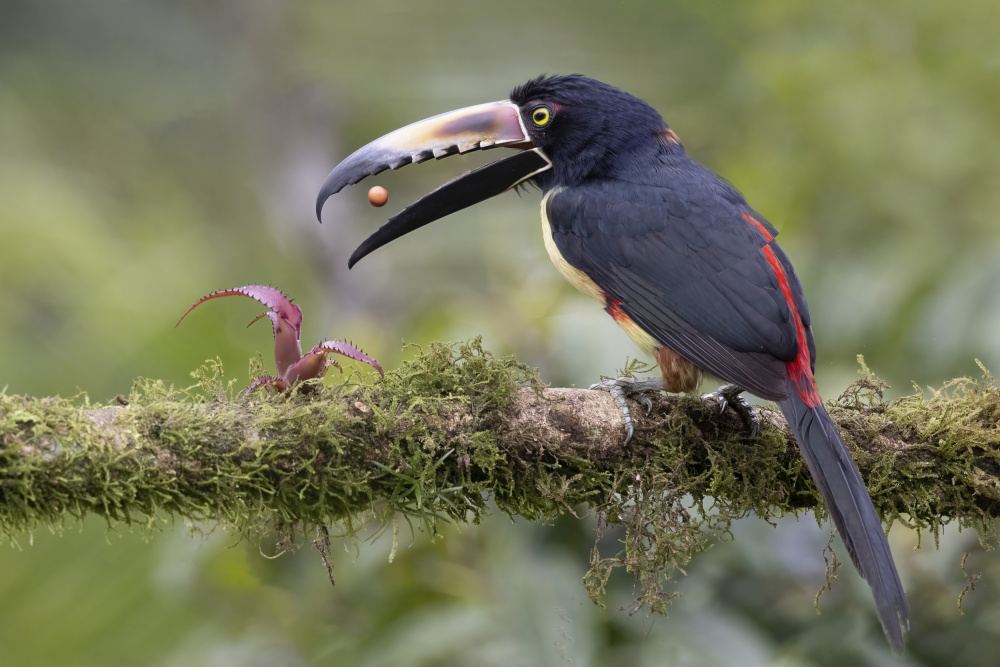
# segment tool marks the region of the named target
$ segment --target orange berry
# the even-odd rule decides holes
[[[373,186],[368,192],[368,199],[371,205],[375,207],[380,207],[385,205],[388,200],[388,192],[383,186]]]

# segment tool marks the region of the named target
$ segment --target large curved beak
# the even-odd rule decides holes
[[[334,168],[321,187],[316,206],[318,219],[327,199],[346,186],[388,169],[397,169],[405,165],[498,146],[523,149],[524,151],[467,173],[449,182],[412,204],[387,222],[356,249],[349,261],[349,267],[374,250],[409,232],[452,213],[504,192],[551,167],[549,159],[532,144],[525,129],[517,106],[507,100],[473,106],[439,115],[409,125],[384,136],[359,149]]]

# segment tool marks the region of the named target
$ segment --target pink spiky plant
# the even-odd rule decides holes
[[[249,323],[248,327],[267,315],[272,322],[275,347],[276,376],[266,375],[256,379],[245,390],[246,394],[261,386],[269,386],[279,391],[288,391],[298,381],[323,377],[330,365],[336,366],[343,374],[343,368],[335,360],[328,358],[329,354],[336,353],[372,366],[384,376],[383,370],[376,360],[348,342],[335,340],[321,342],[303,356],[300,342],[302,315],[301,309],[279,290],[270,286],[248,285],[242,287],[214,292],[195,302],[179,319],[176,326],[197,306],[210,299],[233,295],[247,296],[270,308]]]

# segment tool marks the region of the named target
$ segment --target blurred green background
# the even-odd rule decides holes
[[[780,0],[745,2],[455,2],[101,1],[5,0],[0,8],[0,382],[8,393],[87,395],[98,404],[127,391],[139,374],[183,385],[202,360],[218,355],[243,382],[249,356],[271,349],[266,327],[243,329],[259,309],[247,301],[215,301],[173,328],[189,303],[211,291],[251,283],[274,283],[304,307],[304,341],[350,337],[390,369],[406,354],[400,345],[484,335],[487,348],[536,364],[549,383],[586,385],[637,352],[607,316],[563,282],[542,250],[536,194],[506,195],[444,220],[345,269],[350,250],[389,215],[447,179],[500,153],[476,154],[386,173],[330,200],[321,227],[312,214],[317,187],[337,160],[380,134],[435,113],[505,97],[512,86],[541,73],[584,73],[631,91],[659,108],[693,155],[729,179],[777,226],[809,296],[820,356],[817,368],[821,391],[833,398],[855,377],[857,353],[898,392],[977,372],[974,357],[1000,370],[1000,40],[1000,13],[994,0],[811,3]],[[538,526],[502,517],[433,542],[403,528],[396,562],[388,563],[389,541],[336,545],[336,589],[311,546],[270,561],[274,540],[248,545],[218,529],[167,523],[152,537],[92,521],[57,536],[42,532],[0,547],[0,665],[991,665],[1000,639],[999,565],[970,532],[944,531],[939,545],[897,526],[890,536],[914,612],[909,655],[893,659],[873,617],[868,590],[849,567],[814,612],[829,531],[806,516],[769,525],[751,516],[689,569],[669,619],[627,613],[635,593],[626,577],[614,581],[604,610],[588,602],[581,583],[595,535],[591,518]],[[966,581],[959,563],[970,550],[969,572],[984,572],[961,617],[955,603]],[[369,183],[388,187],[390,204],[375,210],[364,199]]]

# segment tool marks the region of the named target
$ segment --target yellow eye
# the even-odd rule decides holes
[[[534,109],[531,113],[531,118],[534,124],[539,127],[543,127],[549,123],[551,119],[551,112],[547,107],[541,106]]]

